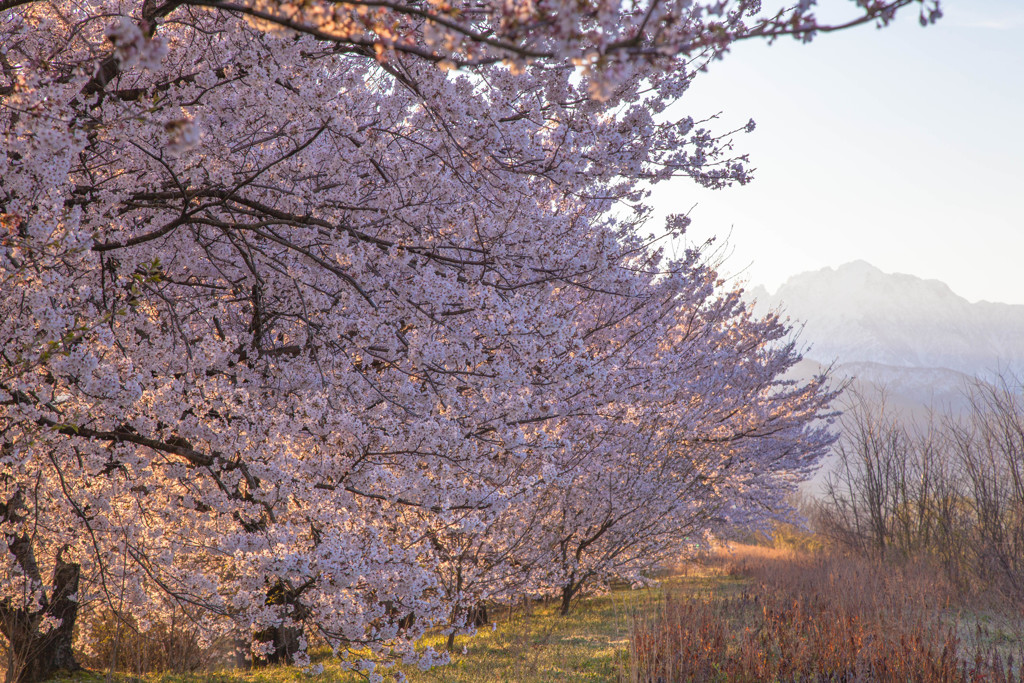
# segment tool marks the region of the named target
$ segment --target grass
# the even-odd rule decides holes
[[[997,683],[1024,682],[1024,614],[984,606],[954,591],[937,569],[925,562],[890,563],[842,554],[812,554],[749,547],[719,559],[728,574],[740,574],[749,580],[739,595],[706,600],[668,590],[658,611],[638,616],[631,639],[627,681],[707,681],[714,682],[775,681],[913,681],[921,683],[993,681]]]
[[[638,616],[655,612],[661,605],[666,589],[698,598],[738,592],[746,581],[742,578],[725,576],[717,569],[688,567],[686,571],[666,576],[660,586],[635,590],[625,589],[613,590],[609,594],[584,600],[566,618],[557,614],[558,604],[536,605],[530,614],[519,614],[501,622],[495,631],[482,630],[477,636],[456,639],[456,653],[465,645],[465,654],[454,656],[455,664],[425,672],[405,671],[412,683],[481,683],[514,681],[524,683],[617,681],[628,668],[628,656],[633,623]],[[426,638],[424,645],[443,646],[443,637]]]
[[[617,681],[628,668],[628,657],[632,623],[636,616],[656,611],[667,589],[701,598],[738,592],[745,583],[745,579],[723,575],[719,568],[688,565],[664,578],[660,586],[638,589],[620,588],[603,595],[582,599],[566,618],[557,614],[559,603],[533,603],[527,610],[519,609],[510,614],[500,608],[492,617],[497,617],[497,629],[482,627],[476,635],[457,637],[451,665],[423,672],[414,666],[401,668],[411,683],[487,683],[496,682],[539,683]],[[314,678],[295,668],[276,667],[254,670],[227,670],[187,674],[151,674],[141,678],[115,673],[111,680],[153,683],[273,683],[324,681],[343,683],[364,683],[366,678],[344,670],[329,657],[313,657],[324,666],[324,675]],[[77,683],[95,683],[108,680],[104,673],[82,672],[71,678]],[[444,650],[445,635],[427,635],[420,644]]]
[[[749,547],[722,553],[664,578],[660,586],[637,590],[622,589],[581,601],[567,618],[557,615],[557,603],[535,603],[527,610],[490,615],[499,619],[497,629],[484,628],[474,637],[458,637],[451,665],[423,672],[412,666],[401,669],[411,683],[541,683],[603,681],[622,683],[657,681],[820,681],[843,680],[904,681],[1024,681],[1024,613],[996,609],[957,592],[926,564],[891,565],[857,557]],[[256,670],[227,670],[194,674],[150,674],[141,679],[115,674],[113,680],[152,683],[274,683],[324,681],[354,683],[367,679],[341,669],[338,662],[323,656],[324,674],[314,679],[297,668],[279,667]],[[444,649],[444,635],[428,635],[420,645]],[[108,680],[103,674],[77,674],[76,683]]]

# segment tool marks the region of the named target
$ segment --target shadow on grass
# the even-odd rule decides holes
[[[603,595],[581,600],[567,618],[557,615],[558,603],[535,603],[511,613],[501,609],[496,628],[482,627],[475,636],[458,636],[451,664],[424,672],[413,666],[398,666],[395,671],[402,671],[411,683],[485,683],[496,682],[543,683],[601,681],[616,681],[628,667],[627,659],[632,618],[658,608],[666,588],[704,598],[739,591],[744,579],[724,574],[716,568],[701,569],[691,566],[683,571],[663,577],[661,585],[638,589],[620,588]],[[109,681],[148,683],[284,683],[294,681],[329,681],[341,683],[365,683],[366,677],[341,669],[340,663],[325,653],[314,652],[314,661],[324,666],[323,675],[314,677],[295,667],[273,667],[257,670],[238,669],[187,674],[151,674],[140,678],[117,673]],[[106,674],[82,672],[70,679],[78,683],[97,683],[108,680]],[[445,635],[438,633],[426,635],[419,645],[442,650],[445,644]]]

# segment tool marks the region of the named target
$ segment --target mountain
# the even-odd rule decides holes
[[[984,302],[972,303],[954,293],[945,283],[904,274],[886,273],[862,260],[840,266],[803,273],[790,278],[774,294],[759,286],[748,292],[757,312],[780,311],[796,325],[800,341],[807,347],[805,358],[823,365],[834,364],[839,375],[856,378],[862,389],[872,393],[884,385],[891,405],[913,411],[927,405],[963,407],[962,387],[972,378],[991,380],[1000,370],[1024,377],[1024,306]]]

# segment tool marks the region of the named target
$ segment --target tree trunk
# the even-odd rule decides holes
[[[253,666],[262,666],[293,663],[295,655],[300,650],[300,640],[303,634],[302,628],[296,626],[271,626],[256,633],[255,637],[256,641],[273,643],[273,650],[267,654],[259,657],[254,657]],[[299,600],[299,591],[288,588],[280,581],[268,591],[266,605],[287,605],[292,607],[292,618],[297,621],[303,618],[306,610]]]
[[[7,662],[6,683],[38,683],[51,679],[60,671],[72,672],[81,669],[72,651],[74,629],[78,608],[77,595],[81,567],[75,563],[67,563],[58,555],[54,571],[52,594],[39,611],[31,611],[0,606],[0,629],[7,638],[9,647]],[[47,632],[41,633],[39,628],[45,617],[60,622]]]
[[[486,606],[482,604],[478,604],[470,609],[468,613],[468,622],[473,624],[477,628],[481,628],[489,623],[488,614]]]
[[[295,654],[299,651],[299,640],[303,632],[300,628],[288,626],[275,626],[260,631],[255,635],[256,640],[263,642],[269,642],[273,644],[273,651],[263,656],[254,658],[254,666],[263,666],[293,663]]]
[[[571,607],[571,601],[580,585],[570,581],[570,582],[563,587],[562,592],[561,606],[559,612],[561,616],[566,616],[569,614]]]

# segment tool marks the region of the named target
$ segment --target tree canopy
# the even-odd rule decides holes
[[[427,627],[471,628],[476,604],[554,592],[565,598],[614,578],[643,581],[650,569],[725,522],[755,524],[771,516],[834,439],[821,420],[833,395],[824,376],[802,383],[783,379],[800,355],[778,316],[754,317],[702,247],[672,253],[669,240],[686,231],[686,215],[651,227],[648,185],[682,175],[710,188],[749,181],[746,158],[733,150],[733,132],[668,112],[701,67],[738,40],[833,31],[815,20],[810,1],[771,15],[756,2],[275,2],[0,0],[0,627],[10,646],[9,679],[38,680],[74,663],[69,637],[79,605],[111,610],[143,628],[169,609],[183,609],[210,634],[244,633],[258,656],[304,660],[308,638],[385,663],[403,657],[430,667],[445,655],[412,647]],[[886,23],[904,6],[917,6],[924,22],[938,18],[937,4],[859,0],[849,24]]]

